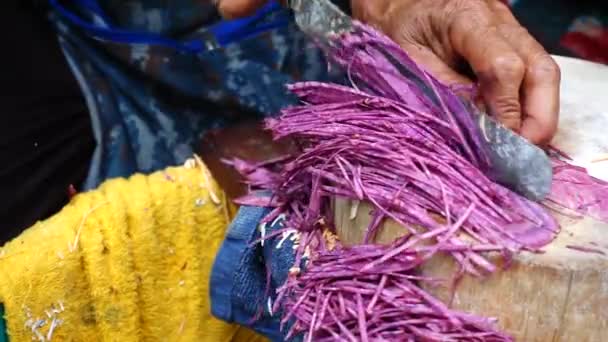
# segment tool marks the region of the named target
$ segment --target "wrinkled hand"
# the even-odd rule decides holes
[[[537,144],[548,143],[557,130],[560,74],[558,67],[551,57],[533,37],[518,23],[506,5],[497,0],[352,0],[353,12],[358,18],[381,29],[403,47],[415,60],[423,65],[438,78],[447,83],[471,83],[470,79],[459,72],[459,65],[468,64],[479,82],[481,94],[490,112],[495,114],[506,125]]]
[[[380,29],[398,43],[419,63],[445,83],[449,84],[474,82],[462,66],[469,66],[480,87],[480,92],[488,111],[497,116],[502,123],[537,144],[547,144],[556,133],[558,120],[560,71],[556,63],[542,47],[516,20],[506,5],[498,0],[351,0],[354,17]],[[245,15],[264,4],[267,0],[219,0],[220,11],[230,17]]]

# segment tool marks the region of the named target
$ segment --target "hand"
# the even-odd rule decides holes
[[[537,144],[547,144],[557,131],[559,108],[560,69],[551,57],[542,47],[516,20],[506,5],[498,0],[351,0],[354,17],[380,29],[398,43],[419,63],[443,82],[449,84],[474,82],[462,70],[462,66],[470,66],[480,87],[480,92],[488,110],[499,118],[502,123]],[[266,0],[219,0],[219,9],[227,17],[245,16],[268,1]]]
[[[537,144],[548,143],[556,133],[559,110],[560,69],[551,57],[542,47],[516,20],[506,5],[496,0],[352,0],[354,16],[382,30],[403,47],[412,57],[445,83],[471,83],[470,79],[458,71],[460,66],[468,64],[479,82],[481,95],[489,111],[497,116],[502,123]]]

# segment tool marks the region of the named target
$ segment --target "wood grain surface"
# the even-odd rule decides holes
[[[545,248],[543,254],[522,253],[516,257],[510,268],[483,279],[465,277],[458,288],[453,304],[456,308],[486,316],[498,318],[500,327],[512,334],[517,341],[532,342],[608,342],[608,224],[589,218],[576,220],[555,214],[563,230],[553,242]],[[599,156],[608,153],[608,81],[608,67],[572,59],[556,57],[562,71],[562,92],[559,131],[553,144],[573,157],[576,164],[587,167],[595,177],[608,180],[608,162],[600,163],[591,162]],[[361,243],[370,220],[369,213],[371,208],[365,203],[355,205],[348,200],[339,198],[334,201],[336,227],[341,240],[350,244]],[[425,274],[449,278],[456,270],[453,261],[444,256],[437,256],[422,270]],[[380,243],[386,243],[406,234],[408,230],[389,220],[381,230],[376,241]],[[445,301],[450,295],[446,289],[427,289]],[[355,220],[350,218],[353,206],[357,207]],[[582,252],[579,247],[596,250],[594,252]]]

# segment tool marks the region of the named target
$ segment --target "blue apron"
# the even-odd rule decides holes
[[[165,1],[155,0],[102,0],[49,0],[52,9],[50,17],[58,33],[60,44],[85,96],[92,120],[94,134],[97,145],[83,189],[92,189],[108,178],[128,176],[136,172],[147,173],[181,163],[190,156],[206,131],[252,117],[260,118],[277,113],[282,107],[294,103],[294,98],[285,91],[285,84],[299,80],[329,80],[332,76],[328,73],[322,52],[295,27],[290,13],[273,1],[249,18],[231,21],[221,21],[210,1],[184,0]]]

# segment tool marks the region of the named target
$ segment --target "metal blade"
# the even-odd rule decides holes
[[[545,198],[550,192],[553,174],[551,162],[544,151],[482,112],[476,112],[476,120],[489,147],[489,154],[494,178],[497,182],[534,201],[539,201]]]
[[[288,4],[295,14],[295,21],[299,28],[305,33],[315,38],[320,39],[326,42],[330,41],[332,37],[350,31],[353,27],[351,18],[343,12],[336,6],[328,0],[289,0]]]

